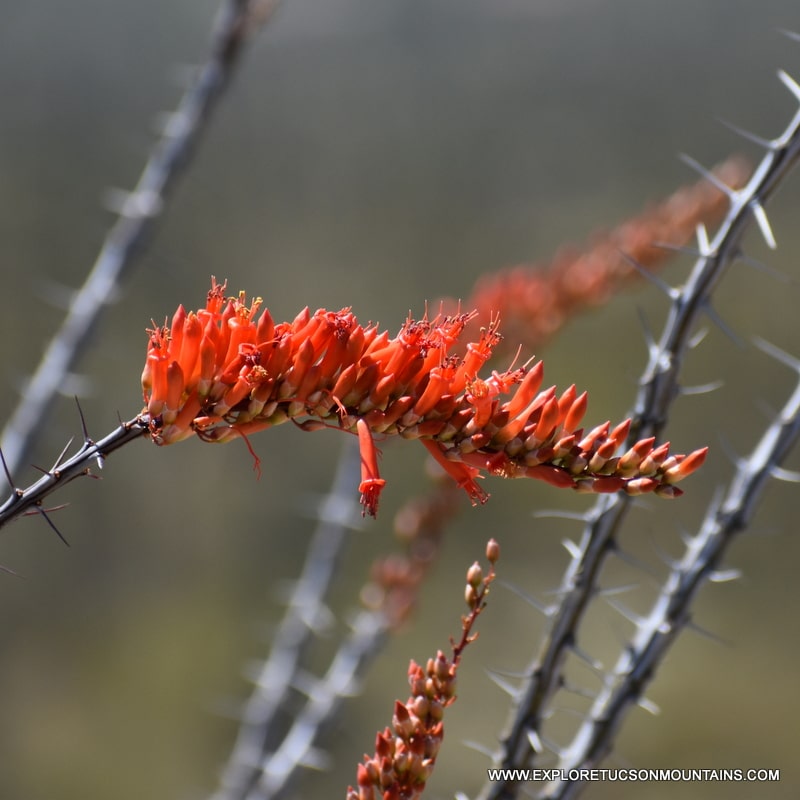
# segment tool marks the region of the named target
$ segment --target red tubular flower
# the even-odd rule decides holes
[[[367,422],[360,418],[357,422],[357,430],[361,455],[361,465],[362,481],[359,487],[362,505],[367,513],[374,517],[377,512],[379,494],[385,484],[385,480],[379,477],[377,458],[377,451]]]
[[[336,312],[303,310],[292,322],[275,323],[259,297],[248,304],[244,293],[225,299],[225,287],[213,280],[205,308],[193,313],[177,309],[171,327],[151,328],[142,384],[152,441],[163,446],[195,434],[208,443],[232,440],[290,420],[306,431],[332,426],[358,435],[362,459],[361,495],[365,513],[375,516],[384,480],[379,476],[374,434],[420,440],[476,505],[489,497],[474,480],[483,472],[504,477],[530,477],[584,492],[653,492],[664,497],[678,497],[682,491],[674,485],[701,466],[707,450],[670,456],[668,443],[656,447],[652,438],[636,442],[619,454],[631,425],[629,419],[612,428],[608,421],[587,432],[577,427],[586,411],[587,393],[578,394],[573,384],[559,396],[554,387],[539,392],[543,377],[542,361],[482,377],[477,374],[501,339],[496,318],[481,331],[479,339],[452,353],[473,314],[407,320],[396,337],[359,324],[349,308]]]

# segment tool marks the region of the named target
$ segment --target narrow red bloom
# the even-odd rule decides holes
[[[480,468],[473,467],[464,462],[449,461],[439,446],[433,441],[422,439],[422,443],[433,457],[456,483],[467,492],[473,505],[485,503],[488,499],[488,494],[475,482],[475,478],[480,476]]]
[[[385,480],[379,477],[377,458],[377,452],[371,432],[365,420],[360,418],[357,422],[357,428],[361,457],[361,469],[362,479],[359,489],[364,512],[376,517],[380,492],[385,484]]]
[[[195,434],[206,442],[225,442],[290,420],[306,431],[332,426],[358,435],[362,461],[361,497],[365,512],[375,516],[384,481],[379,474],[374,434],[419,440],[476,504],[489,498],[475,480],[483,473],[505,477],[529,477],[585,492],[652,492],[668,498],[681,494],[674,485],[703,464],[705,449],[684,455],[669,455],[669,446],[646,438],[619,454],[631,426],[628,419],[613,428],[607,422],[586,432],[578,426],[587,409],[587,394],[578,394],[574,384],[558,396],[554,386],[542,391],[543,362],[491,373],[482,379],[479,372],[501,340],[496,317],[480,333],[479,340],[454,350],[473,313],[406,321],[395,338],[374,326],[362,327],[348,307],[337,312],[303,309],[292,322],[275,323],[259,297],[248,303],[244,293],[226,299],[224,285],[213,280],[205,308],[192,313],[179,306],[169,326],[151,328],[142,384],[152,441],[163,446]]]

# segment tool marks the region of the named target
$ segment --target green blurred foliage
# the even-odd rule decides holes
[[[678,0],[673,3],[582,0],[288,0],[246,59],[134,274],[104,318],[80,369],[89,384],[83,407],[97,437],[140,409],[139,381],[149,321],[203,302],[211,273],[264,298],[277,319],[291,319],[302,306],[353,307],[359,317],[393,327],[440,296],[465,296],[484,271],[548,258],[561,244],[581,241],[694,178],[674,157],[682,150],[711,165],[736,149],[758,155],[715,122],[716,114],[770,137],[795,110],[773,71],[799,69],[797,46],[774,32],[797,25],[796,5],[787,1]],[[341,441],[331,431],[307,436],[287,427],[254,437],[265,474],[257,481],[244,445],[215,448],[194,441],[161,450],[141,441],[110,458],[101,481],[78,481],[57,496],[71,505],[56,520],[73,547],[65,549],[38,520],[22,520],[3,532],[0,560],[26,577],[0,576],[0,797],[30,800],[206,796],[212,790],[236,728],[227,715],[245,695],[242,664],[263,651],[280,609],[281,590],[297,573],[313,523],[308,510],[329,485]],[[175,105],[187,65],[203,60],[214,2],[62,3],[4,4],[0,34],[0,234],[3,256],[0,419],[9,416],[22,382],[62,318],[57,304],[85,275],[111,218],[99,201],[109,186],[131,187],[152,142],[156,114]],[[659,718],[632,713],[619,739],[616,764],[668,767],[781,767],[783,783],[759,787],[765,797],[795,797],[800,778],[794,763],[798,708],[796,489],[772,486],[751,530],[729,553],[745,580],[703,590],[694,617],[730,646],[686,633],[658,675],[650,696],[664,709]],[[744,452],[791,388],[791,376],[749,346],[756,334],[796,353],[797,179],[785,185],[770,214],[781,249],[772,255],[753,236],[748,251],[792,278],[787,285],[739,265],[716,296],[716,308],[742,342],[733,342],[715,327],[687,363],[686,384],[725,380],[724,390],[676,402],[670,436],[679,452],[707,443],[714,447],[706,471],[691,480],[685,499],[631,515],[624,545],[656,566],[656,548],[678,554],[678,531],[696,526],[714,489],[731,474],[729,451]],[[494,534],[503,544],[502,578],[540,596],[556,587],[566,559],[558,540],[575,532],[567,523],[532,519],[534,508],[584,508],[586,502],[544,486],[490,480],[491,503],[463,513],[451,531],[411,629],[392,641],[363,690],[338,721],[332,771],[311,777],[300,797],[342,796],[360,757],[390,718],[394,697],[406,697],[406,661],[434,653],[458,627],[464,571]],[[466,659],[431,797],[477,791],[485,774],[462,740],[494,744],[507,713],[507,699],[485,678],[484,668],[521,670],[541,637],[543,621],[513,594],[498,587]],[[646,354],[638,310],[658,329],[665,303],[653,288],[642,288],[574,321],[545,352],[548,380],[590,389],[592,420],[623,417]],[[371,557],[392,547],[391,514],[406,498],[425,489],[423,448],[401,442],[383,447],[388,486],[380,518],[356,532],[336,591],[340,613],[354,605]],[[46,465],[79,428],[73,404],[66,398],[43,425],[33,462]],[[586,630],[594,656],[610,658],[630,627],[609,609],[600,609]],[[594,785],[585,796],[656,800],[673,796],[672,785]],[[750,798],[746,785],[681,785],[684,798]],[[650,588],[641,574],[609,564],[607,583],[641,581],[643,603]],[[679,282],[689,266],[677,261],[667,278]]]

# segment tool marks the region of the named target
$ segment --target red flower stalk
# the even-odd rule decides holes
[[[587,432],[578,426],[586,408],[586,393],[578,395],[574,385],[558,395],[554,386],[542,391],[543,362],[508,369],[481,379],[478,374],[501,339],[495,318],[462,352],[451,352],[475,312],[418,320],[408,319],[394,339],[374,325],[361,326],[348,307],[337,312],[304,310],[291,322],[275,323],[259,297],[248,303],[244,294],[225,299],[225,286],[212,282],[205,309],[188,313],[180,306],[170,325],[151,329],[142,383],[152,440],[161,446],[195,435],[208,442],[225,442],[290,420],[304,430],[332,427],[358,434],[362,460],[362,502],[366,513],[375,515],[383,482],[378,472],[374,435],[418,439],[476,504],[489,498],[475,480],[483,472],[503,477],[531,477],[584,492],[654,493],[673,498],[682,492],[674,485],[702,465],[706,448],[687,455],[668,455],[668,443],[657,447],[648,438],[619,454],[630,427],[629,419],[613,428],[608,422]]]
[[[357,770],[357,787],[348,787],[346,800],[415,800],[420,797],[431,774],[444,736],[444,710],[456,700],[457,673],[464,649],[478,637],[472,632],[475,622],[486,606],[486,596],[495,577],[494,566],[500,555],[499,544],[493,539],[487,543],[486,556],[490,563],[489,573],[485,576],[479,563],[475,562],[467,572],[465,599],[470,610],[462,619],[462,634],[458,643],[452,640],[452,657],[439,650],[435,658],[429,658],[424,668],[412,660],[407,672],[411,693],[406,703],[396,702],[391,726],[376,735],[374,755],[365,755]]]
[[[644,268],[654,271],[665,264],[672,255],[669,248],[657,245],[683,246],[692,239],[699,224],[709,225],[721,219],[728,208],[728,197],[706,178],[694,184],[682,187],[667,198],[609,231],[596,234],[586,249],[566,248],[556,255],[551,263],[538,266],[522,265],[489,273],[477,282],[467,305],[482,314],[490,312],[501,316],[506,330],[515,344],[522,342],[528,347],[538,347],[576,313],[586,308],[604,303],[620,286],[639,276],[629,259]],[[734,189],[742,188],[751,173],[751,167],[741,158],[734,156],[712,170],[720,181]]]

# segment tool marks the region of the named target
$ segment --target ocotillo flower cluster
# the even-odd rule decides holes
[[[213,280],[205,308],[188,314],[180,305],[169,326],[151,328],[142,384],[152,440],[163,446],[195,434],[207,442],[225,442],[290,420],[305,431],[332,427],[358,434],[362,465],[361,499],[365,512],[374,516],[384,481],[379,474],[374,435],[419,439],[441,466],[466,491],[474,504],[489,497],[475,480],[483,472],[503,477],[529,477],[585,492],[653,493],[673,498],[682,492],[674,485],[701,465],[707,449],[670,457],[668,443],[656,447],[653,438],[643,439],[618,455],[630,428],[629,419],[612,428],[608,422],[586,431],[579,426],[587,406],[587,392],[578,395],[574,385],[557,395],[555,386],[542,391],[543,363],[513,367],[481,379],[479,373],[501,338],[495,319],[458,353],[453,350],[473,312],[407,321],[394,339],[374,325],[362,326],[348,307],[337,312],[305,309],[291,322],[275,323],[259,297],[248,303],[244,293],[226,299],[224,286]]]

